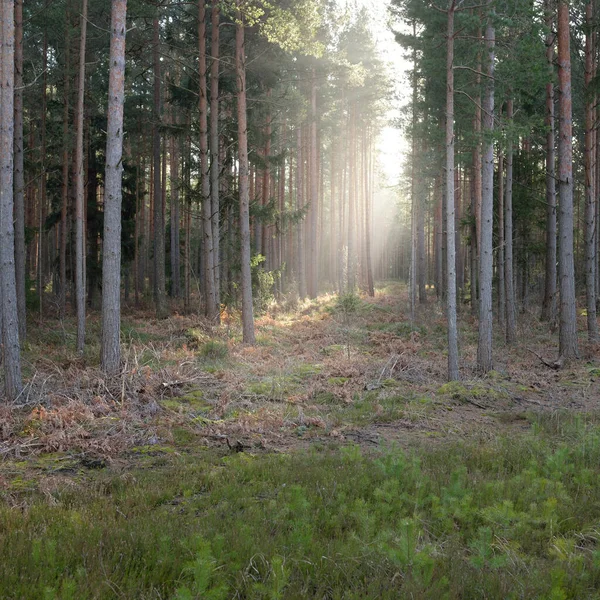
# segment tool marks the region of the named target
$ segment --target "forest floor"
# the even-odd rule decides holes
[[[158,322],[149,311],[127,314],[123,321],[124,375],[109,380],[98,370],[99,326],[96,316],[89,319],[86,353],[82,359],[74,355],[74,324],[66,320],[30,324],[32,332],[25,345],[25,376],[30,382],[16,407],[0,406],[0,455],[24,457],[50,452],[78,451],[95,459],[116,460],[134,448],[188,444],[211,446],[255,452],[291,450],[317,444],[353,442],[370,448],[392,442],[407,447],[416,440],[441,440],[454,436],[465,438],[530,427],[527,413],[566,411],[593,412],[600,402],[600,363],[597,348],[583,347],[584,359],[557,371],[547,368],[536,354],[552,360],[557,352],[556,337],[532,315],[522,315],[518,345],[509,348],[498,335],[494,341],[496,369],[482,378],[476,373],[476,321],[464,310],[460,335],[461,382],[446,383],[447,365],[445,323],[440,306],[432,302],[421,308],[414,324],[408,320],[406,292],[396,283],[379,289],[374,298],[324,296],[285,313],[277,308],[256,320],[257,345],[252,347],[241,344],[239,323],[231,314],[223,314],[223,324],[212,328],[198,317],[177,315]]]
[[[69,320],[32,323],[25,348],[27,388],[16,406],[0,406],[0,529],[19,531],[31,529],[26,541],[18,541],[22,563],[5,566],[0,574],[0,597],[72,597],[181,598],[396,597],[400,586],[419,597],[503,597],[515,574],[492,562],[499,553],[509,562],[519,559],[520,548],[498,550],[511,536],[497,537],[480,516],[462,550],[472,571],[476,544],[493,549],[481,559],[486,569],[499,569],[496,583],[483,594],[466,594],[449,573],[434,577],[429,570],[441,548],[423,541],[432,533],[416,524],[417,506],[408,515],[414,548],[403,548],[403,539],[370,541],[384,554],[385,584],[371,573],[351,584],[356,595],[338,592],[353,578],[345,571],[321,590],[312,576],[286,571],[283,549],[268,558],[264,549],[243,558],[244,566],[218,582],[210,565],[222,562],[217,524],[210,544],[194,541],[198,564],[180,559],[171,564],[172,571],[151,581],[99,574],[97,591],[86,593],[76,557],[52,559],[51,576],[27,582],[25,566],[46,570],[48,549],[38,536],[52,525],[36,523],[29,513],[63,506],[65,492],[74,507],[90,492],[98,508],[112,492],[123,500],[130,483],[143,497],[144,510],[153,511],[156,493],[171,508],[202,495],[173,476],[198,478],[229,465],[240,483],[232,492],[237,500],[254,480],[266,484],[279,477],[285,482],[311,462],[316,480],[328,479],[350,461],[368,489],[382,481],[367,481],[388,456],[417,456],[435,470],[423,472],[410,462],[409,478],[451,477],[483,454],[499,460],[486,476],[469,474],[463,485],[486,485],[507,475],[506,460],[515,464],[514,450],[549,444],[538,451],[553,456],[575,439],[584,453],[572,459],[584,470],[600,450],[600,364],[596,348],[582,347],[583,359],[555,372],[538,358],[556,356],[556,336],[533,315],[521,315],[518,345],[508,348],[499,335],[495,340],[496,369],[482,378],[475,373],[476,323],[463,306],[460,336],[461,382],[446,383],[445,325],[441,307],[433,302],[421,308],[413,324],[408,320],[406,291],[396,283],[380,288],[374,298],[324,296],[288,311],[275,307],[256,321],[257,345],[243,346],[237,315],[224,313],[221,326],[212,327],[197,317],[176,314],[163,322],[142,311],[126,314],[123,321],[124,375],[109,380],[98,370],[99,336],[97,317],[89,318],[87,352],[82,359],[74,354],[74,324]],[[554,563],[546,567],[550,586],[513,597],[588,597],[568,582],[583,581],[578,571],[549,576],[558,568]],[[600,564],[600,534],[596,528],[580,543],[595,548],[585,565],[593,581],[584,589],[591,590],[600,577],[588,564]],[[549,492],[548,501],[568,503],[550,484],[552,477],[534,470],[524,477]],[[550,531],[550,543],[570,566],[579,564]],[[286,499],[289,520],[310,501],[293,496]],[[72,509],[56,521],[74,528],[84,509]],[[343,505],[355,475],[331,493]],[[512,520],[514,497],[493,521]],[[263,490],[259,495],[279,515],[279,500]],[[376,496],[370,509],[375,514],[391,500]],[[526,473],[535,449],[518,456]],[[518,567],[535,579],[542,572],[528,564]],[[559,470],[559,477],[574,477],[568,460]],[[9,534],[0,548],[2,556],[15,541]],[[456,472],[444,465],[444,457],[453,455]],[[56,532],[50,553],[54,554],[63,534]],[[456,525],[460,507],[448,508]],[[15,591],[8,593],[1,581],[11,581]],[[149,531],[147,543],[156,545],[155,532]],[[108,509],[127,513],[121,502]],[[306,542],[285,540],[286,548]],[[69,570],[67,580],[60,576],[60,568]],[[112,522],[97,532],[101,539]],[[283,468],[277,457],[292,461]],[[520,535],[532,535],[526,527]],[[299,529],[315,526],[306,522]]]

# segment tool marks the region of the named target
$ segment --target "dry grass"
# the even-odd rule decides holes
[[[511,418],[496,419],[496,413],[520,414],[526,411],[593,410],[600,393],[597,348],[583,348],[589,358],[558,372],[549,371],[525,346],[507,347],[497,341],[497,370],[482,380],[474,375],[475,347],[472,318],[464,314],[461,349],[464,383],[453,389],[444,388],[446,371],[444,322],[439,307],[431,303],[413,325],[403,315],[407,300],[397,286],[360,301],[359,309],[342,319],[333,296],[298,305],[293,313],[276,308],[256,321],[258,344],[251,348],[240,343],[239,314],[224,312],[221,326],[214,328],[198,317],[177,315],[159,322],[149,313],[127,314],[123,328],[123,371],[119,377],[106,378],[94,363],[98,342],[98,323],[91,316],[89,352],[81,360],[71,352],[72,322],[41,324],[27,344],[25,355],[30,375],[26,389],[16,406],[0,405],[0,454],[7,457],[61,451],[74,451],[109,459],[120,456],[132,447],[176,443],[182,438],[195,444],[224,445],[234,440],[244,447],[283,449],[325,439],[341,440],[362,431],[368,439],[375,427],[380,438],[398,439],[398,432],[418,430],[427,435],[477,435],[487,428],[513,427]],[[543,325],[530,318],[519,327],[530,348],[549,355],[555,341]]]

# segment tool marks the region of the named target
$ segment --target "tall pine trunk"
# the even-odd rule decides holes
[[[24,190],[25,186],[24,175],[23,108],[23,0],[15,0],[15,80],[14,103],[14,204],[15,267],[17,296],[17,308],[19,323],[19,335],[21,342],[25,339],[26,331],[26,297],[25,290],[26,284],[25,247],[25,213]]]
[[[14,41],[14,1],[4,0],[0,4],[0,71],[2,75],[0,84],[0,261],[1,305],[5,395],[10,402],[16,400],[22,390],[16,282],[15,273],[15,259],[13,177],[14,161]]]
[[[154,19],[153,26],[153,110],[152,144],[153,150],[153,216],[154,280],[153,284],[155,305],[157,318],[161,319],[167,317],[165,262],[165,239],[161,177],[161,137],[159,128],[161,120],[161,75],[159,45],[160,41],[160,31],[158,10],[157,6],[157,13]]]
[[[542,308],[541,318],[550,322],[553,329],[554,328],[557,315],[557,241],[556,187],[555,120],[554,95],[554,49],[555,35],[552,29],[553,19],[551,5],[552,0],[545,0],[544,5],[546,13],[546,23],[548,30],[546,38],[546,56],[549,80],[546,84],[546,99],[545,124],[547,129],[546,140],[546,261],[544,298]]]
[[[85,291],[85,261],[84,224],[84,180],[83,147],[84,103],[85,75],[86,35],[87,25],[87,0],[82,0],[82,7],[79,58],[76,133],[76,152],[75,159],[76,181],[76,194],[75,198],[76,208],[75,274],[77,328],[76,349],[78,354],[83,354],[85,342],[85,324],[86,314]]]
[[[120,367],[120,306],[121,254],[121,232],[123,127],[125,68],[125,45],[127,0],[112,0],[110,59],[105,177],[102,285],[102,320],[101,367],[105,373],[114,374],[118,372]]]
[[[213,0],[211,15],[211,54],[212,61],[210,75],[210,146],[211,162],[210,166],[213,254],[213,262],[216,306],[218,310],[220,303],[220,253],[220,208],[219,185],[220,157],[219,136],[219,73],[220,19],[219,0]],[[219,317],[219,311],[217,311],[217,320]]]
[[[572,117],[571,71],[570,42],[569,3],[565,0],[558,0],[558,64],[559,86],[559,144],[558,169],[559,195],[560,199],[558,228],[560,241],[559,246],[560,318],[559,343],[559,360],[567,360],[579,357],[577,330],[575,284],[574,267],[573,220]]]
[[[208,140],[208,110],[207,87],[206,36],[206,19],[205,0],[199,0],[198,33],[199,55],[199,78],[200,82],[199,89],[200,168],[203,235],[203,250],[205,313],[210,322],[216,322],[219,314],[216,302],[213,237],[212,222],[212,211],[210,189],[210,178]]]
[[[493,201],[494,155],[492,135],[494,127],[494,60],[495,34],[491,13],[488,18],[485,34],[486,41],[487,63],[486,80],[483,107],[483,127],[484,143],[483,147],[481,221],[480,229],[479,292],[479,333],[477,357],[477,367],[480,372],[486,373],[493,369],[492,348],[492,333],[493,321],[492,298],[493,260]]]
[[[505,279],[506,307],[506,340],[508,344],[514,344],[516,341],[516,302],[514,286],[513,236],[513,210],[512,206],[513,188],[513,141],[511,136],[509,135],[507,143],[505,197],[504,205],[505,213],[505,231],[504,235],[505,249],[505,267],[504,271]],[[513,113],[513,100],[508,98],[507,105],[507,119],[510,129],[512,125]]]
[[[453,69],[454,57],[454,23],[456,0],[449,0],[447,32],[446,107],[446,236],[447,280],[446,303],[448,334],[448,380],[453,381],[459,379],[458,352],[457,313],[455,257],[455,222],[454,213],[455,209],[454,196],[454,149],[455,145],[454,134],[454,73]]]
[[[249,171],[246,84],[245,29],[243,16],[241,8],[243,0],[237,0],[237,14],[235,48],[235,57],[237,88],[238,144],[240,232],[241,254],[242,321],[243,342],[247,344],[255,344],[255,340],[251,272],[250,226],[249,219]]]
[[[584,146],[585,186],[585,266],[587,322],[588,336],[590,343],[596,344],[599,338],[596,311],[596,209],[594,165],[595,154],[594,150],[594,99],[591,88],[593,65],[593,55],[595,50],[592,41],[593,13],[593,0],[588,0],[586,7],[585,79],[586,88]]]

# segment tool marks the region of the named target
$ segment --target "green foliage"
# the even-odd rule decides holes
[[[597,419],[554,415],[536,420],[533,434],[469,443],[454,443],[407,453],[393,447],[369,456],[353,445],[334,452],[316,450],[289,455],[273,454],[254,457],[243,453],[222,458],[212,453],[189,455],[161,451],[161,463],[129,473],[105,469],[79,484],[35,490],[21,485],[3,470],[5,504],[0,507],[0,595],[4,598],[112,598],[117,588],[120,597],[211,598],[283,599],[301,597],[368,598],[594,598],[600,583],[600,553],[597,549],[597,523],[600,518],[600,426]]]
[[[228,345],[224,342],[217,340],[209,340],[201,346],[199,353],[203,357],[211,359],[223,359],[227,358],[229,351]]]

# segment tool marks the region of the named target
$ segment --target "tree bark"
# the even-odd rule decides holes
[[[218,318],[218,310],[216,302],[213,244],[212,221],[212,211],[210,189],[210,178],[208,140],[208,110],[207,87],[206,36],[206,19],[205,0],[199,0],[198,33],[199,55],[199,78],[200,82],[199,89],[200,168],[203,235],[203,258],[205,290],[205,313],[211,323],[215,323]]]
[[[488,19],[485,32],[487,57],[487,66],[485,90],[483,106],[483,128],[484,142],[483,149],[481,217],[479,287],[479,333],[477,357],[477,367],[480,372],[486,373],[493,369],[492,344],[493,312],[492,307],[493,253],[493,203],[494,153],[492,135],[494,127],[494,88],[495,32],[492,21],[492,15],[488,15]]]
[[[78,354],[83,355],[85,341],[85,321],[86,317],[85,294],[85,272],[84,257],[85,253],[84,234],[84,200],[83,139],[84,111],[85,65],[87,18],[87,0],[82,0],[81,30],[80,36],[77,112],[76,127],[76,154],[75,158],[76,180],[76,220],[75,275],[77,327],[76,349]]]
[[[310,234],[309,241],[309,263],[310,267],[308,285],[308,294],[310,298],[316,298],[318,294],[318,281],[319,275],[318,271],[317,240],[318,210],[318,171],[317,148],[317,89],[315,68],[313,66],[311,78],[311,90],[310,149],[309,153],[310,161],[309,175],[310,179],[310,199],[309,216],[310,214],[309,227]]]
[[[251,273],[250,227],[249,218],[249,183],[248,176],[249,172],[247,126],[246,79],[245,32],[244,18],[242,12],[242,0],[237,0],[237,5],[235,51],[235,57],[237,88],[238,146],[239,176],[239,196],[240,218],[242,311],[243,343],[256,344],[254,325]]]
[[[210,77],[211,84],[210,91],[210,145],[211,161],[210,168],[211,190],[212,228],[213,248],[213,262],[216,307],[219,309],[220,304],[220,208],[219,185],[220,157],[219,140],[219,73],[220,19],[219,0],[213,0],[211,15],[211,51],[212,59]],[[217,311],[217,322],[219,319],[219,310]]]
[[[594,164],[595,156],[595,149],[593,145],[594,131],[594,114],[593,96],[591,88],[592,77],[594,48],[592,42],[593,12],[593,0],[588,0],[586,7],[585,77],[585,85],[586,89],[584,147],[585,183],[585,257],[586,302],[588,338],[591,344],[596,344],[599,340],[596,312],[596,210]]]
[[[15,0],[15,75],[14,106],[14,187],[15,266],[17,298],[17,308],[19,324],[19,336],[22,343],[26,337],[26,301],[25,238],[24,168],[23,115],[23,0]]]
[[[573,244],[573,190],[572,153],[572,107],[570,41],[569,4],[566,0],[558,0],[558,58],[559,92],[559,145],[558,168],[559,194],[560,199],[558,228],[560,241],[559,250],[560,310],[559,339],[559,359],[567,360],[579,357],[577,330]]]
[[[14,77],[15,73],[14,50],[15,41],[14,2],[10,0],[3,0],[0,4],[0,71],[2,75],[0,79],[0,255],[0,265],[2,336],[4,371],[5,378],[4,385],[6,398],[10,401],[16,400],[22,390],[16,281],[15,272],[14,205],[13,189],[14,178]]]
[[[449,0],[447,32],[447,62],[446,103],[446,213],[447,217],[446,232],[447,260],[447,286],[446,301],[448,332],[448,380],[453,381],[459,379],[456,291],[455,253],[454,188],[454,93],[454,74],[453,70],[454,54],[454,20],[456,4],[456,0]]]
[[[514,285],[513,237],[513,210],[512,206],[513,174],[513,144],[512,137],[509,135],[507,143],[505,198],[504,204],[505,212],[505,232],[504,236],[505,246],[505,270],[506,312],[506,340],[508,344],[514,344],[516,341],[516,305]],[[507,119],[509,126],[512,126],[513,112],[513,100],[508,98],[507,105]]]
[[[297,239],[298,243],[297,254],[297,266],[298,292],[300,300],[304,300],[306,296],[306,283],[304,253],[304,219],[299,219],[297,225]],[[297,126],[297,142],[296,153],[297,157],[296,178],[296,211],[304,210],[303,178],[304,166],[302,142],[302,125]]]
[[[107,132],[104,203],[103,265],[102,274],[102,320],[101,365],[104,372],[111,375],[118,373],[120,366],[120,306],[121,254],[121,231],[123,126],[125,69],[125,45],[127,0],[112,0],[111,32]]]
[[[554,328],[557,315],[557,227],[556,203],[555,132],[554,85],[553,79],[554,69],[554,40],[555,36],[552,30],[553,19],[551,7],[552,0],[545,0],[544,5],[546,13],[546,23],[548,30],[546,38],[546,56],[549,80],[546,85],[546,101],[545,124],[547,129],[546,140],[546,258],[544,298],[542,308],[541,318],[550,322],[552,328]]]
[[[159,127],[161,120],[161,75],[159,47],[160,43],[160,35],[158,9],[157,5],[157,12],[153,24],[153,67],[154,71],[153,94],[153,125],[152,129],[153,145],[153,220],[154,228],[153,237],[154,259],[154,298],[157,318],[162,319],[167,317],[165,263],[165,239],[161,177],[161,139]]]

